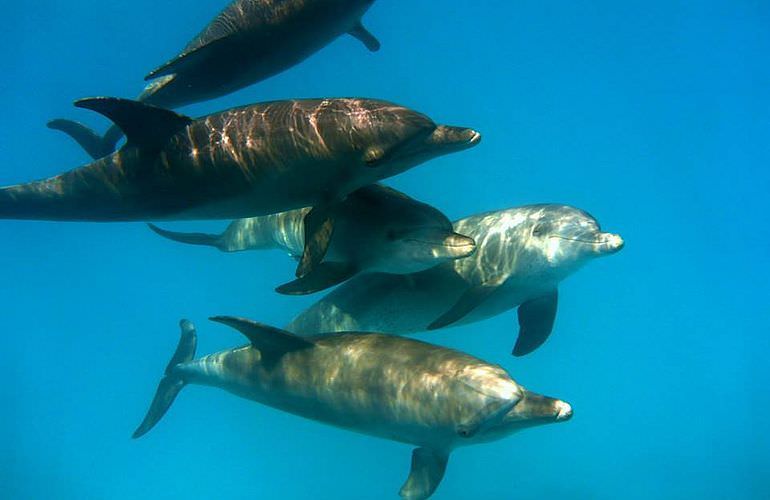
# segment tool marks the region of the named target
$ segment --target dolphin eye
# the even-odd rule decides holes
[[[545,233],[545,229],[543,224],[538,224],[532,228],[532,236],[538,237],[541,236]]]

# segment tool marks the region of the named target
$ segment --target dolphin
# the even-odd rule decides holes
[[[283,411],[360,433],[414,445],[410,474],[400,491],[401,497],[411,500],[426,499],[433,494],[443,477],[450,453],[456,448],[501,439],[524,428],[569,420],[573,410],[568,403],[531,392],[517,383],[500,367],[454,350],[406,338],[380,334],[345,333],[304,337],[241,318],[215,316],[213,320],[235,328],[248,338],[248,345],[195,359],[197,339],[194,325],[185,319],[181,323],[182,335],[176,351],[168,365],[145,417],[133,435],[134,439],[143,436],[159,422],[182,389],[189,383],[212,386]]]
[[[93,98],[77,101],[75,105],[96,111],[113,120],[127,135],[127,144],[117,152],[85,166],[45,180],[0,189],[0,218],[70,221],[118,221],[238,218],[265,215],[308,206],[314,207],[305,217],[305,251],[297,273],[300,278],[323,258],[334,226],[334,205],[352,191],[404,171],[437,156],[468,148],[478,143],[481,135],[472,129],[437,125],[429,118],[413,110],[384,101],[350,98],[277,101],[232,109],[195,120],[170,111],[138,102],[115,98]]]
[[[479,214],[457,221],[454,225],[455,232],[474,238],[477,251],[471,256],[442,264],[426,271],[405,275],[370,274],[356,277],[330,293],[301,313],[285,329],[303,335],[324,331],[385,331],[396,334],[407,334],[476,322],[518,307],[519,336],[512,353],[517,357],[529,354],[545,342],[552,331],[557,309],[558,284],[592,259],[618,252],[625,245],[621,236],[602,231],[599,224],[590,214],[568,205],[541,204]]]
[[[455,232],[449,219],[437,209],[411,198],[396,190],[379,184],[362,187],[351,194],[336,207],[334,215],[336,222],[325,259],[305,276],[277,288],[278,293],[301,295],[317,292],[340,283],[361,272],[380,272],[402,274],[425,270],[446,261],[469,256],[475,251],[475,241]],[[303,220],[311,208],[303,208],[271,215],[236,220],[221,234],[215,235],[169,231],[150,224],[151,229],[162,236],[183,243],[212,246],[226,252],[279,248],[298,258],[302,254],[304,246],[304,231]]]
[[[148,74],[146,78],[150,82],[138,99],[145,103],[168,108],[174,108],[223,96],[268,78],[301,62],[342,35],[347,33],[358,39],[371,51],[379,51],[380,43],[362,24],[361,19],[375,0],[234,0],[198,34],[177,56]],[[113,127],[102,137],[84,125],[70,120],[57,119],[49,122],[48,126],[71,136],[95,159],[111,154],[122,136],[119,128]]]

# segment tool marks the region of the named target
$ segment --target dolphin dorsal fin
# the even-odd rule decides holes
[[[276,359],[290,352],[310,348],[316,346],[313,342],[305,338],[298,336],[286,331],[250,320],[242,318],[223,316],[210,317],[210,320],[227,325],[237,330],[247,337],[254,348],[258,349],[264,355]]]
[[[145,149],[158,149],[165,145],[171,137],[194,121],[190,118],[166,109],[127,99],[108,97],[84,98],[75,102],[76,107],[87,109],[100,113],[115,123],[126,136],[127,145]]]

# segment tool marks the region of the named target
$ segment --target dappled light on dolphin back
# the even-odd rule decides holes
[[[299,63],[345,33],[357,39],[370,51],[379,51],[380,44],[376,37],[363,26],[362,19],[375,0],[303,0],[290,2],[266,0],[234,0],[218,15],[175,57],[149,73],[145,79],[150,80],[138,100],[152,105],[173,108],[220,97],[273,76]],[[57,119],[49,122],[49,127],[64,132],[80,144],[94,160],[112,153],[121,137],[120,129],[114,126],[102,137],[80,123],[68,120]]]
[[[614,253],[622,248],[624,242],[620,236],[602,231],[598,222],[585,211],[567,205],[540,204],[478,214],[457,221],[453,226],[456,231],[476,241],[474,254],[419,273],[403,276],[379,275],[360,276],[341,286],[297,316],[286,328],[301,335],[324,331],[365,330],[407,334],[476,322],[518,307],[519,334],[514,353],[518,356],[526,355],[544,344],[552,331],[557,310],[557,291],[559,283],[595,258]]]
[[[438,488],[451,452],[456,448],[497,440],[529,427],[567,421],[572,415],[571,406],[566,402],[536,394],[521,386],[498,366],[450,349],[396,336],[350,332],[300,337],[279,329],[241,318],[215,316],[212,320],[240,331],[248,340],[248,345],[194,359],[197,337],[191,322],[181,321],[182,333],[178,347],[166,369],[147,413],[134,434],[136,439],[150,431],[166,413],[185,385],[196,384],[218,387],[239,396],[307,418],[356,432],[414,445],[410,475],[400,490],[403,498],[427,498]]]

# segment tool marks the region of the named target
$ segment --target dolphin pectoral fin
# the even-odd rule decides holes
[[[168,410],[181,390],[186,384],[185,380],[178,375],[174,370],[177,365],[191,361],[195,355],[197,343],[197,336],[194,325],[186,320],[182,320],[180,324],[181,336],[176,350],[168,364],[164,375],[159,384],[149,409],[143,420],[133,434],[132,438],[138,438],[145,434],[158,423]]]
[[[259,350],[264,359],[275,361],[286,353],[314,347],[314,342],[286,331],[246,319],[226,316],[210,317],[211,321],[224,324],[237,330],[249,339],[252,346]]]
[[[64,119],[53,119],[46,124],[48,128],[62,132],[77,142],[84,151],[94,160],[101,158],[112,153],[112,148],[107,145],[102,137],[90,128],[76,121]]]
[[[77,101],[75,106],[96,111],[114,122],[126,136],[127,145],[149,149],[156,149],[161,147],[174,135],[192,123],[192,119],[169,110],[126,99],[108,97],[85,98]]]
[[[329,246],[334,230],[333,207],[328,205],[313,207],[309,213],[304,217],[304,248],[302,257],[296,271],[296,277],[301,278],[308,274],[322,261],[328,250]]]
[[[191,66],[201,65],[205,65],[209,59],[217,57],[221,51],[226,50],[230,38],[227,34],[214,39],[199,47],[189,50],[178,55],[164,64],[150,72],[144,79],[146,81],[165,76],[182,73]]]
[[[276,292],[287,295],[304,295],[314,293],[328,288],[343,282],[350,278],[358,272],[357,268],[349,263],[331,262],[322,262],[306,275],[276,288]]]
[[[525,302],[518,307],[518,320],[520,328],[519,335],[513,351],[513,356],[523,356],[532,352],[544,343],[552,331],[557,310],[558,296],[558,291],[555,289],[547,295]]]
[[[406,500],[423,500],[429,498],[435,491],[443,478],[448,460],[448,454],[428,448],[421,447],[413,450],[411,468],[409,476],[399,492],[400,496]]]
[[[363,43],[369,51],[374,52],[378,51],[380,49],[381,45],[378,39],[370,32],[365,28],[360,21],[354,28],[349,31],[349,34]]]
[[[473,286],[466,291],[448,311],[428,326],[427,330],[434,330],[448,326],[460,320],[486,300],[501,285],[504,280],[503,278],[491,280],[480,285]]]

